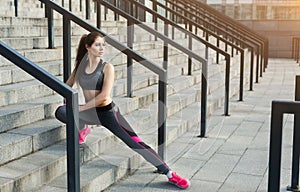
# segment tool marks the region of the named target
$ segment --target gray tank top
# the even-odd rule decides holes
[[[85,70],[86,65],[80,70],[80,74],[78,74],[78,80],[80,85],[83,90],[101,90],[102,88],[104,77],[103,69],[106,64],[106,62],[103,62],[101,59],[96,69],[91,73],[86,73]]]

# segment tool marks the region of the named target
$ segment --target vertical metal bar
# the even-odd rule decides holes
[[[260,77],[262,77],[264,68],[263,65],[262,61],[263,55],[263,50],[261,45],[260,48],[260,54],[261,52],[260,57],[260,61],[259,59],[260,63],[259,61],[260,65]]]
[[[69,0],[69,10],[72,11],[72,0]]]
[[[122,11],[125,11],[124,7],[125,1],[121,1],[121,2],[117,0],[113,0],[109,2],[111,3],[115,6],[114,7],[124,10]],[[115,21],[119,20],[119,16],[115,11],[114,13],[114,19]]]
[[[206,131],[206,125],[207,107],[207,86],[208,68],[208,64],[207,60],[208,58],[207,49],[209,48],[206,48],[206,62],[202,64],[202,69],[201,86],[201,120],[200,135],[197,137],[205,137]]]
[[[229,95],[230,73],[230,57],[226,57],[226,61],[225,78],[225,95],[224,112],[225,116],[228,116],[229,114]]]
[[[64,8],[64,0],[62,0],[62,5]]]
[[[254,71],[253,73],[254,69],[254,52],[253,47],[251,51],[250,66],[250,82],[249,87],[250,85],[249,90],[252,91],[253,89],[253,75]]]
[[[70,20],[65,16],[63,16],[63,65],[64,63],[63,70],[63,77],[65,83],[68,79],[71,73],[71,27]]]
[[[299,138],[300,132],[299,125],[300,127],[300,113],[295,113],[294,116],[294,125],[293,142],[293,146],[292,165],[292,171],[291,182],[291,186],[287,188],[288,190],[293,191],[299,191],[299,166],[300,148],[300,142]],[[298,99],[297,101],[299,101]]]
[[[264,63],[263,62],[264,57],[265,59],[264,52],[264,48],[262,45],[261,50],[261,55],[260,59],[261,67],[261,72],[260,77],[264,76],[263,75],[262,76],[263,72],[265,72],[266,67]]]
[[[216,55],[216,61],[218,65],[219,63],[219,53],[217,50]],[[217,42],[217,46],[219,49],[220,43],[220,41],[218,37]]]
[[[66,99],[66,104],[67,122],[66,127],[67,125],[67,171],[68,187],[68,191],[76,192],[80,192],[80,164],[79,153],[78,132],[79,119],[78,110],[78,93],[75,93]]]
[[[54,34],[53,19],[53,9],[48,6],[46,6],[46,12],[48,23],[48,48],[50,49],[54,48]]]
[[[257,48],[256,53],[256,83],[258,83],[259,79],[259,67],[260,69],[259,62],[259,53],[258,49],[260,48]]]
[[[264,59],[266,68],[268,64],[269,52],[269,42],[268,41],[264,43],[266,44],[264,50],[265,48],[265,53],[264,54],[266,59],[265,60]]]
[[[157,32],[158,28],[157,17],[156,15],[153,15],[153,19],[152,17],[154,25],[155,28],[154,28]],[[153,9],[156,13],[157,11],[157,5],[156,0],[153,0]],[[155,36],[155,41],[157,41],[157,36]]]
[[[86,0],[86,19],[90,19],[90,1],[88,0]]]
[[[225,52],[229,51],[228,50],[228,45],[226,41],[225,43]],[[228,40],[228,36],[226,35],[225,34],[225,39]],[[226,29],[226,31],[227,31],[227,30]]]
[[[283,115],[280,111],[280,106],[273,102],[272,101],[271,120],[270,143],[269,165],[269,170],[268,177],[269,175],[268,182],[268,192],[279,192],[280,190],[280,181],[281,161],[281,153],[282,147],[281,149],[282,141],[282,129]]]
[[[15,12],[15,17],[18,17],[18,0],[14,0]]]
[[[233,58],[234,54],[234,49],[232,45],[231,47],[231,55]],[[232,41],[234,44],[233,40]]]
[[[193,51],[192,50],[192,33],[193,33],[192,29],[192,25],[193,24],[189,23],[189,29],[190,33],[188,37],[188,46],[189,50]],[[192,59],[189,55],[188,60],[188,66],[190,73],[189,75],[193,74],[192,73]]]
[[[99,1],[96,1],[97,15],[97,28],[101,29],[101,5]]]
[[[172,40],[176,39],[175,38],[175,28],[176,27],[172,26]],[[175,15],[171,12],[170,11],[171,16],[170,14],[170,18],[172,21],[177,23],[175,19]],[[174,4],[171,4],[171,9],[174,10]],[[166,3],[167,5],[167,0]]]
[[[159,77],[159,85],[158,90],[159,98],[158,105],[158,154],[161,158],[163,160],[167,159],[166,158],[166,111],[167,101],[166,97],[167,87],[167,73],[165,72],[164,74],[160,74]]]
[[[136,8],[138,12],[138,17],[137,17],[140,21],[145,22],[146,20],[145,15],[146,17],[144,9],[143,9],[138,6],[136,6]],[[145,0],[139,0],[139,2],[145,5]]]
[[[164,42],[163,55],[163,68],[167,70],[168,68],[168,44],[165,40]],[[165,21],[164,26],[164,35],[168,37],[168,28],[169,30],[168,25]]]
[[[132,83],[133,69],[133,61],[129,54],[128,56],[127,54],[127,95],[128,97],[132,97],[133,95],[133,90],[132,86],[133,82]],[[133,42],[134,26],[132,22],[128,20],[127,23],[127,46],[132,49],[133,47]]]
[[[243,90],[244,74],[244,50],[242,50],[241,53],[240,60],[241,58],[240,65],[240,84],[239,97],[239,101],[243,101]]]
[[[299,191],[298,187],[299,183],[299,167],[300,147],[300,142],[299,138],[300,132],[299,125],[300,127],[300,115],[299,113],[295,113],[294,116],[294,125],[293,142],[293,146],[292,165],[291,186],[287,188],[288,190],[293,191]],[[295,83],[295,101],[300,101],[300,76],[296,76]]]
[[[79,4],[80,12],[82,11],[82,0],[80,0]],[[97,2],[98,2],[98,1],[97,0]]]

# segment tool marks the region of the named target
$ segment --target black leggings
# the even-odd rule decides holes
[[[98,107],[83,111],[79,113],[79,128],[84,128],[85,124],[92,125],[102,125],[112,132],[115,135],[119,138],[125,143],[132,149],[141,155],[149,162],[153,165],[162,173],[166,174],[170,169],[166,164],[153,149],[144,143],[137,135],[125,119],[120,112],[118,107],[112,102],[112,103],[106,106],[102,107]],[[56,109],[55,115],[57,119],[66,124],[67,119],[66,114],[66,106],[61,106]]]

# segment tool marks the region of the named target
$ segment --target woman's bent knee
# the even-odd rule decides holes
[[[65,123],[66,121],[66,105],[62,105],[58,107],[55,112],[55,117],[60,121]]]

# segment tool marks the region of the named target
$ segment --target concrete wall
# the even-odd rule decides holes
[[[296,20],[240,20],[241,23],[247,26],[268,38],[269,40],[269,53],[270,57],[290,58],[292,53],[292,37],[296,36],[300,36],[300,20],[294,21]]]

